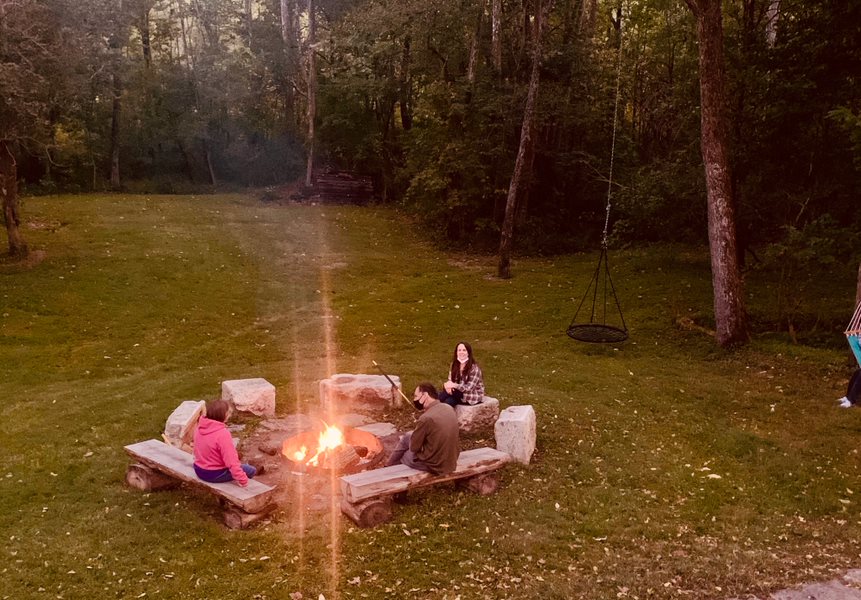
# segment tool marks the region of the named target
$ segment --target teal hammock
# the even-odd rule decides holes
[[[861,303],[860,301],[856,308],[853,316],[845,332],[847,340],[859,366],[861,366]]]

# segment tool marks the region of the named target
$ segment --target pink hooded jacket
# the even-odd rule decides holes
[[[225,423],[201,416],[194,437],[194,463],[202,469],[213,470],[228,468],[236,482],[243,487],[248,485],[248,477],[242,469],[238,454],[234,446],[230,433],[227,429]]]

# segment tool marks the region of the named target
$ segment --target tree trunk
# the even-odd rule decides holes
[[[195,179],[194,174],[194,170],[193,159],[185,145],[181,139],[177,139],[176,142],[178,148],[184,159],[184,169],[189,181],[194,182]]]
[[[202,141],[205,159],[207,167],[210,183],[210,185],[215,186],[217,182],[211,158],[211,153],[209,145],[208,140],[204,139]]]
[[[728,146],[724,66],[721,0],[685,0],[696,17],[699,48],[701,102],[701,147],[705,170],[708,207],[708,228],[711,258],[717,343],[722,346],[745,342],[748,338],[743,286],[737,259],[735,228]]]
[[[111,158],[110,181],[111,189],[115,191],[119,190],[121,185],[120,176],[120,128],[121,106],[122,83],[120,78],[115,72],[112,77],[113,81],[112,119],[111,122]]]
[[[249,48],[253,50],[253,36],[252,27],[253,23],[252,12],[252,0],[245,0],[246,33],[248,42]]]
[[[594,31],[597,14],[597,0],[583,0],[581,7],[581,11],[578,23],[578,31],[585,36],[590,38],[594,35]]]
[[[780,15],[780,0],[770,0],[766,13],[766,23],[765,27],[766,43],[769,48],[773,48],[775,46],[777,37],[777,27]]]
[[[406,131],[410,130],[412,125],[411,78],[410,80],[411,58],[411,36],[407,35],[404,40],[402,54],[399,77],[399,103],[402,128]]]
[[[308,105],[307,109],[308,125],[308,152],[305,185],[309,187],[312,185],[312,176],[314,164],[315,138],[316,98],[317,88],[315,51],[316,35],[315,0],[308,0],[308,16],[309,30],[307,63],[308,67],[307,79]]]
[[[284,91],[285,97],[285,115],[290,126],[295,127],[298,122],[296,111],[295,81],[298,75],[298,69],[296,60],[298,44],[297,40],[296,13],[295,0],[280,0],[281,24],[281,33],[285,56],[287,84]]]
[[[502,4],[501,0],[492,0],[491,17],[492,28],[491,47],[492,60],[494,68],[499,74],[501,72],[502,64],[501,24],[502,12]]]
[[[139,31],[141,39],[143,55],[145,61],[145,65],[147,69],[151,68],[151,44],[149,18],[150,6],[146,5],[142,8],[139,26]]]
[[[478,52],[478,48],[481,36],[481,31],[485,5],[483,2],[479,8],[477,20],[476,24],[471,36],[469,47],[470,48],[467,69],[467,79],[471,90],[474,85],[476,74]]]
[[[9,255],[18,258],[25,258],[28,253],[28,248],[20,232],[20,217],[18,207],[17,172],[17,164],[5,141],[0,140],[0,199],[2,199],[3,214],[8,241]]]
[[[530,177],[534,152],[534,127],[535,107],[539,86],[541,50],[541,41],[543,26],[543,15],[542,0],[536,0],[536,8],[533,29],[533,52],[530,79],[521,132],[519,148],[508,192],[504,218],[502,227],[499,252],[498,277],[506,279],[511,278],[510,260],[515,220],[517,213],[517,202],[524,181]]]

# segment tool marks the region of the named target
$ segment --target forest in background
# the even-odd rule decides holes
[[[276,186],[304,178],[309,150],[317,168],[348,169],[372,176],[381,202],[398,204],[434,228],[441,242],[482,249],[497,245],[519,140],[530,76],[530,30],[537,2],[530,0],[0,0],[0,137],[15,156],[22,193],[119,189],[134,192],[180,193],[235,186]],[[546,25],[541,54],[541,87],[536,100],[534,160],[517,208],[519,252],[558,252],[594,247],[601,235],[607,196],[617,72],[619,78],[619,106],[613,180],[612,243],[667,241],[704,242],[707,236],[705,184],[700,146],[699,83],[695,19],[684,1],[544,0]],[[735,0],[722,2],[733,193],[741,259],[812,264],[857,261],[861,249],[854,234],[861,222],[857,198],[861,153],[861,4],[853,1]]]

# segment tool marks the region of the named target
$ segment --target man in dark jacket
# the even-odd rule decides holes
[[[414,430],[405,434],[390,457],[388,466],[402,463],[415,469],[438,474],[447,474],[455,470],[460,450],[459,443],[459,424],[454,408],[439,401],[435,387],[429,383],[422,383],[414,391],[413,404],[422,411]]]

